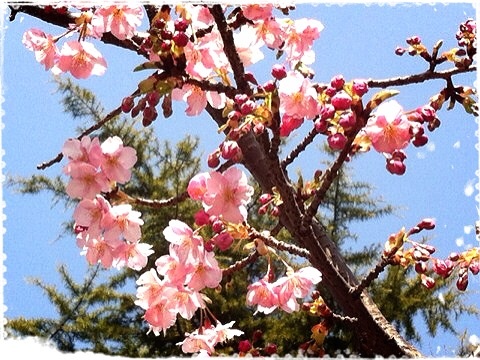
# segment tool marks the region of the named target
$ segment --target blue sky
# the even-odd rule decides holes
[[[420,149],[408,147],[407,172],[404,176],[394,176],[385,171],[383,157],[373,151],[352,162],[356,179],[372,182],[381,196],[389,203],[404,207],[397,215],[367,224],[358,224],[353,227],[364,243],[383,243],[389,234],[405,226],[410,227],[426,216],[437,219],[437,228],[432,234],[432,244],[438,247],[441,257],[478,243],[469,227],[478,218],[475,197],[478,191],[473,187],[477,181],[478,153],[475,148],[477,123],[458,108],[453,111],[440,111],[441,127],[433,133],[428,146]],[[425,65],[420,59],[394,56],[395,46],[405,46],[405,38],[418,34],[430,49],[439,38],[444,40],[443,51],[456,45],[454,35],[459,23],[476,15],[471,3],[466,2],[455,4],[379,6],[375,5],[299,5],[292,18],[313,17],[323,22],[325,28],[316,44],[315,80],[327,82],[334,75],[341,73],[347,78],[372,78],[379,79],[425,71]],[[61,30],[19,13],[13,24],[6,19],[3,37],[3,66],[2,89],[5,101],[2,105],[3,115],[2,145],[5,152],[3,174],[27,176],[38,172],[54,176],[60,173],[64,162],[44,171],[36,171],[36,164],[56,156],[67,137],[76,136],[77,123],[64,115],[49,72],[45,72],[21,43],[22,33],[34,26],[57,35]],[[4,275],[7,281],[3,295],[8,317],[56,316],[40,289],[25,282],[26,277],[40,277],[48,283],[59,283],[56,267],[60,264],[67,264],[74,277],[80,282],[87,267],[73,239],[68,237],[57,238],[62,233],[61,222],[71,218],[71,211],[59,206],[52,207],[50,195],[20,196],[4,186],[3,198],[6,203],[3,242],[7,271]],[[144,60],[132,54],[95,42],[106,58],[109,67],[104,77],[95,77],[78,82],[96,93],[108,112],[116,107],[124,96],[132,92],[145,72],[131,73],[132,69]],[[175,141],[190,133],[199,135],[203,139],[202,150],[206,154],[213,150],[222,138],[210,136],[215,127],[207,117],[191,118],[184,116],[182,105],[178,105],[173,118],[156,120],[159,137]],[[397,89],[402,92],[395,98],[407,109],[414,108],[427,102],[430,96],[442,89],[444,82],[439,81]],[[434,339],[426,339],[420,346],[426,355],[452,355],[451,351],[458,344],[449,336],[440,336]],[[319,152],[315,151],[301,156],[291,173],[298,167],[311,174],[320,163]],[[479,306],[480,277],[470,280],[470,287],[474,292],[469,301]],[[478,320],[460,318],[457,329],[474,331]],[[269,74],[269,67],[257,65],[251,69],[258,72],[260,82]],[[475,74],[458,77],[457,83],[472,84]],[[292,143],[301,139],[302,130],[292,135]]]

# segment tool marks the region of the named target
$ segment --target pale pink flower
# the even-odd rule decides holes
[[[273,285],[275,293],[277,294],[279,306],[285,311],[290,312],[296,311],[299,309],[299,305],[296,300],[296,298],[304,298],[313,290],[313,286],[321,281],[321,273],[316,269],[312,267],[305,267],[294,273],[292,268],[288,268],[287,275],[277,280]]]
[[[76,41],[72,40],[63,44],[56,67],[52,68],[54,73],[69,72],[76,78],[83,79],[87,78],[92,75],[103,75],[107,67],[107,63],[99,51],[95,48],[93,44],[85,41]]]
[[[242,10],[243,14],[247,19],[254,20],[264,20],[269,18],[272,16],[273,4],[251,4],[247,5],[242,5]]]
[[[85,255],[87,260],[89,264],[93,265],[100,262],[104,268],[110,268],[112,265],[115,258],[115,249],[122,244],[122,241],[118,239],[106,239],[101,236],[95,237],[89,236],[88,232],[83,232],[77,235],[77,246],[82,247],[82,255]]]
[[[221,108],[225,106],[226,100],[225,95],[214,92],[208,91],[204,91],[198,86],[189,84],[185,84],[181,89],[175,88],[172,92],[172,99],[180,101],[185,101],[188,106],[186,110],[186,114],[190,116],[197,116],[204,110],[208,103],[212,106],[216,108]]]
[[[286,27],[284,30],[287,35],[283,49],[286,53],[287,61],[292,65],[300,61],[306,64],[312,64],[315,59],[315,54],[312,49],[313,43],[319,36],[324,27],[319,21],[312,19],[307,19],[306,18],[295,20],[292,24],[292,20],[285,20]]]
[[[137,160],[136,151],[131,147],[124,147],[122,140],[117,136],[107,138],[101,145],[101,148],[104,155],[104,160],[101,164],[101,169],[111,181],[115,181],[121,183],[127,182],[131,176],[131,169]]]
[[[392,153],[396,150],[401,150],[407,146],[411,138],[410,130],[411,126],[400,104],[394,100],[390,100],[379,105],[374,114],[368,121],[364,130],[371,141],[374,148],[379,152]]]
[[[198,291],[202,290],[206,287],[211,288],[216,288],[220,283],[222,279],[222,271],[220,268],[213,252],[204,252],[203,256],[197,259],[197,263],[193,264],[194,268],[193,272],[187,276],[186,282],[191,289]]]
[[[258,312],[262,312],[265,314],[269,314],[275,310],[278,306],[278,299],[276,294],[272,283],[267,282],[264,278],[249,285],[248,288],[246,300],[246,304],[249,306],[257,305],[257,309],[255,313]]]
[[[76,225],[83,227],[88,228],[88,232],[91,236],[95,236],[100,235],[103,229],[101,222],[103,218],[104,214],[109,213],[111,208],[110,204],[104,197],[100,195],[96,195],[96,197],[92,199],[84,199],[80,201],[74,211],[73,216]]]
[[[263,40],[257,36],[257,32],[255,28],[251,26],[243,26],[240,31],[234,33],[234,40],[238,55],[244,66],[247,67],[260,61],[264,58],[264,55],[260,49],[264,44]]]
[[[270,18],[262,21],[257,21],[254,25],[256,32],[256,37],[260,38],[264,41],[265,45],[272,49],[280,49],[284,43],[284,40],[286,36],[283,26],[274,18]]]
[[[197,328],[192,334],[186,333],[185,339],[181,342],[176,344],[181,346],[181,348],[184,353],[195,353],[199,352],[203,350],[207,352],[209,355],[213,354],[215,350],[211,335],[202,331],[200,334]]]
[[[110,189],[110,183],[103,173],[97,171],[95,167],[87,163],[79,162],[75,163],[71,163],[68,170],[71,178],[66,187],[66,193],[73,198],[86,198],[93,199],[98,194],[102,192],[108,192]]]
[[[36,60],[40,63],[45,66],[45,70],[48,70],[52,68],[57,60],[59,55],[59,51],[57,47],[54,38],[50,34],[46,34],[42,31],[38,29],[30,29],[23,34],[22,42],[26,48],[34,52]]]
[[[204,251],[203,244],[203,240],[199,235],[195,235],[190,227],[184,223],[178,220],[170,220],[169,225],[163,232],[165,239],[171,243],[170,250],[170,255],[175,256],[183,263],[191,263],[195,264],[203,252]]]
[[[187,191],[191,199],[201,201],[207,189],[206,186],[207,180],[209,177],[209,175],[206,171],[205,173],[201,173],[194,176],[189,182],[187,189]]]
[[[98,138],[94,138],[92,139],[88,136],[83,136],[81,140],[75,139],[68,139],[64,144],[62,148],[62,152],[64,156],[68,158],[70,162],[83,162],[88,163],[97,168],[103,161],[103,154],[101,146]],[[64,170],[65,174],[69,174],[69,165],[68,163]]]
[[[243,331],[236,329],[232,329],[232,327],[235,322],[236,321],[232,321],[226,324],[222,324],[218,321],[212,332],[216,335],[215,336],[214,340],[215,344],[224,342],[231,339],[236,336],[241,336],[243,333]]]
[[[148,256],[154,253],[152,249],[152,245],[144,243],[134,242],[136,243],[130,243],[122,242],[115,250],[115,266],[119,268],[126,266],[136,271],[143,269],[148,263]]]
[[[246,206],[250,200],[253,193],[253,188],[248,184],[246,175],[236,167],[231,167],[223,173],[214,171],[210,173],[210,176],[207,180],[207,190],[203,197],[203,204],[205,211],[211,215],[221,217],[226,221],[235,223],[239,223],[247,219],[247,214]]]
[[[110,212],[102,218],[102,226],[105,230],[105,237],[110,238],[118,238],[122,236],[128,241],[135,244],[141,237],[141,226],[144,222],[140,217],[141,213],[133,210],[131,205],[127,204],[119,204],[111,207]]]
[[[164,281],[159,278],[156,270],[152,268],[148,271],[144,273],[137,279],[136,283],[138,286],[137,288],[135,304],[144,309],[148,309],[160,296],[165,285]]]
[[[223,42],[218,31],[212,31],[196,41],[195,43],[190,42],[184,47],[184,51],[187,62],[186,72],[194,78],[202,79],[202,80],[209,77],[215,69],[229,68],[229,63],[223,50]]]
[[[173,254],[167,254],[158,258],[155,263],[158,273],[163,276],[172,286],[179,286],[183,285],[186,279],[187,275],[194,271],[194,267],[191,263],[185,264],[184,262],[180,262],[178,258]]]
[[[192,318],[197,310],[197,309],[205,307],[205,303],[203,298],[201,294],[197,291],[192,290],[186,287],[179,287],[171,300],[175,305],[175,310],[179,315],[188,320]]]
[[[311,83],[309,79],[305,78],[299,73],[295,71],[292,71],[286,74],[288,76],[279,81],[279,87],[278,89],[280,101],[280,111],[289,116],[296,118],[305,118],[312,119],[320,113],[320,106],[317,97],[317,92]]]
[[[191,24],[194,28],[196,32],[196,30],[208,28],[210,26],[215,24],[215,21],[208,8],[208,7],[197,4],[197,5],[185,3],[183,5],[184,9],[188,11],[191,19]]]
[[[99,37],[106,32],[111,32],[116,37],[121,40],[124,40],[128,38],[132,38],[135,34],[136,28],[141,25],[141,22],[144,14],[143,13],[142,7],[138,6],[133,7],[126,5],[121,6],[119,5],[111,5],[113,6],[99,7],[95,12],[90,24],[92,24],[94,33]]]
[[[169,288],[164,288],[161,298],[153,304],[145,311],[144,318],[149,324],[151,327],[151,329],[157,336],[162,330],[165,336],[166,330],[176,323],[177,313],[175,310],[175,304],[168,300],[175,295],[177,289]]]

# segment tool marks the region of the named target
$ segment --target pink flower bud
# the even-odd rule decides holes
[[[285,66],[280,64],[275,64],[272,68],[271,75],[277,80],[281,80],[287,76],[287,72]]]
[[[444,278],[446,278],[450,276],[453,271],[453,267],[454,265],[452,261],[448,259],[446,260],[434,259],[432,268],[434,272]]]
[[[461,275],[457,280],[456,285],[457,289],[461,291],[465,291],[467,289],[468,285],[468,273]]]
[[[336,111],[335,107],[331,104],[327,104],[321,108],[320,114],[320,118],[321,120],[325,120],[332,119],[334,116]]]
[[[352,99],[344,90],[340,91],[331,98],[331,103],[337,111],[338,110],[345,110],[350,109],[350,107],[352,103]]]
[[[417,135],[412,142],[412,144],[416,147],[421,147],[427,144],[429,139],[428,138],[426,135],[422,134],[423,135]]]
[[[259,198],[259,200],[261,204],[265,204],[270,201],[272,197],[271,194],[267,193],[262,194]]]
[[[432,278],[424,274],[421,274],[421,281],[424,286],[428,289],[430,289],[434,288],[435,284],[435,280]]]
[[[416,226],[418,226],[422,229],[426,230],[430,230],[434,229],[436,224],[435,225],[435,220],[431,218],[425,218]]]
[[[249,340],[243,340],[239,342],[238,347],[238,351],[242,353],[245,353],[249,351],[252,347],[252,346]]]
[[[396,47],[395,52],[395,54],[400,56],[404,54],[406,51],[406,49],[401,47]]]
[[[331,80],[330,85],[337,90],[341,90],[343,87],[345,83],[345,80],[342,74],[334,76]]]
[[[178,18],[174,22],[174,26],[175,30],[181,32],[185,32],[187,29],[189,24],[187,20]]]
[[[247,100],[246,102],[241,105],[240,106],[240,111],[242,115],[247,115],[253,112],[254,111],[256,106],[255,102],[251,100]]]
[[[265,82],[262,86],[265,92],[271,92],[275,91],[276,87],[274,82],[270,80],[270,81]]]
[[[230,233],[226,232],[223,232],[216,235],[212,238],[212,241],[214,241],[216,247],[217,247],[222,251],[229,249],[232,244],[234,240]]]
[[[122,100],[121,107],[122,112],[127,113],[129,113],[132,109],[134,106],[134,100],[132,97],[128,96]]]
[[[343,149],[347,141],[347,139],[344,135],[340,133],[337,133],[332,135],[328,136],[327,141],[331,149],[336,151],[341,150]]]
[[[355,94],[361,97],[367,93],[368,91],[368,85],[367,80],[361,79],[355,79],[354,81],[353,79],[353,84],[352,89]]]
[[[406,167],[404,163],[396,158],[387,159],[386,169],[391,173],[394,174],[398,175],[402,175],[406,172]]]
[[[201,226],[209,224],[209,219],[210,215],[207,213],[202,209],[202,210],[197,211],[194,216],[194,220],[196,225]]]
[[[252,338],[253,343],[254,343],[262,339],[263,335],[263,332],[260,330],[258,329],[254,331]]]
[[[347,131],[355,127],[356,123],[356,117],[354,113],[350,111],[342,114],[339,119],[339,125],[343,127],[343,129]]]
[[[406,43],[409,45],[417,45],[421,43],[421,38],[418,36],[413,36],[406,39]]]
[[[473,275],[477,275],[480,271],[480,262],[478,261],[472,261],[470,265],[469,264],[469,269],[472,273]]]
[[[244,103],[249,100],[249,99],[248,95],[244,94],[238,94],[234,96],[234,101],[237,106],[241,106]]]
[[[423,262],[418,262],[416,263],[415,264],[415,271],[420,274],[422,274],[426,272],[427,270],[427,265]]]
[[[277,345],[272,343],[268,343],[265,347],[264,350],[267,355],[272,355],[277,353]]]
[[[224,229],[224,225],[222,221],[217,219],[212,224],[212,229],[216,234],[221,233]]]
[[[329,122],[325,120],[321,119],[317,119],[314,124],[315,128],[318,133],[324,134],[326,133],[329,126]]]
[[[220,152],[218,151],[216,151],[208,155],[207,163],[210,168],[216,168],[220,163]]]
[[[161,96],[158,92],[154,91],[152,91],[146,95],[146,100],[150,106],[154,107],[158,104],[161,97]]]
[[[240,161],[242,157],[242,154],[241,149],[236,141],[227,140],[222,143],[221,148],[221,155],[224,159],[229,160],[235,161],[236,162]]]
[[[188,44],[189,40],[189,39],[185,32],[176,31],[172,39],[178,47],[184,47]]]

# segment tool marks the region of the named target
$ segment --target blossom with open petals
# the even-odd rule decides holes
[[[411,138],[410,130],[411,126],[400,104],[394,100],[381,103],[376,110],[374,115],[369,119],[365,128],[365,132],[370,139],[373,147],[379,152],[392,153],[396,150],[401,150],[407,146]]]
[[[52,70],[56,73],[65,72],[70,72],[75,78],[84,79],[92,75],[103,75],[107,68],[107,64],[100,52],[96,49],[92,43],[72,40],[63,44],[57,64]]]
[[[57,60],[59,55],[59,51],[54,40],[52,36],[38,29],[30,29],[23,34],[22,42],[26,48],[34,52],[36,60],[44,66],[46,71],[52,68]]]
[[[206,181],[206,191],[203,197],[203,205],[206,212],[211,215],[221,217],[226,221],[234,223],[240,223],[247,219],[247,211],[246,206],[250,200],[253,193],[253,187],[248,184],[246,175],[239,168],[231,167],[223,173],[214,171],[210,173],[210,177]]]
[[[305,118],[312,119],[319,114],[320,106],[317,100],[317,92],[309,80],[296,71],[287,72],[287,77],[280,80],[278,90],[280,101],[280,111],[293,118]]]
[[[131,169],[137,160],[136,151],[131,147],[124,147],[122,140],[117,136],[107,138],[101,145],[101,148],[104,156],[104,160],[101,164],[101,169],[111,181],[115,181],[120,183],[124,183],[131,179]]]
[[[94,13],[91,21],[93,28],[95,34],[100,37],[104,32],[111,32],[116,37],[121,40],[134,37],[136,28],[141,25],[141,21],[144,14],[141,6],[115,5],[104,7],[99,7]]]

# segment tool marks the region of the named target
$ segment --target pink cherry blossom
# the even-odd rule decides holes
[[[169,301],[169,295],[172,296],[176,293],[176,289],[170,288],[169,287],[167,291],[171,294],[163,294],[159,301],[156,302],[152,305],[145,311],[144,318],[149,324],[152,331],[157,335],[163,330],[164,335],[166,334],[166,330],[175,324],[177,316],[175,309],[175,304]]]
[[[93,44],[85,41],[76,41],[72,40],[63,44],[60,54],[58,62],[52,70],[56,73],[65,72],[70,72],[75,78],[84,79],[92,75],[103,75],[107,67],[107,63],[99,51],[95,48]]]
[[[202,290],[206,287],[211,288],[216,288],[222,280],[222,271],[220,268],[213,252],[204,252],[202,257],[198,258],[196,263],[193,264],[194,268],[193,272],[187,277],[188,286],[192,289],[198,291]]]
[[[156,267],[158,273],[163,276],[168,282],[174,286],[179,286],[183,285],[186,279],[187,275],[194,271],[194,266],[190,263],[180,262],[178,258],[173,254],[165,254],[158,258],[155,263]]]
[[[42,31],[38,29],[30,29],[23,34],[22,42],[26,48],[34,52],[36,60],[40,63],[45,66],[45,70],[51,69],[55,64],[59,56],[59,51],[56,45],[54,38],[50,35],[46,34]]]
[[[111,208],[110,204],[104,197],[100,195],[96,195],[96,197],[92,199],[84,199],[80,201],[74,211],[73,215],[76,225],[87,228],[89,234],[93,236],[97,236],[101,234],[103,230],[101,223],[105,213],[109,213]]]
[[[157,272],[153,268],[140,275],[136,282],[138,286],[137,288],[135,304],[142,308],[146,310],[150,305],[155,303],[156,300],[160,295],[162,291],[165,286],[165,282],[159,278]]]
[[[256,30],[256,37],[262,39],[266,46],[272,49],[280,49],[284,43],[286,35],[284,28],[275,18],[270,18],[262,21],[255,22],[254,26]]]
[[[98,167],[104,161],[102,149],[98,138],[94,138],[92,139],[88,136],[84,136],[81,140],[75,139],[68,139],[64,144],[62,151],[63,155],[67,157],[71,162],[65,167],[64,172],[69,175],[69,164],[75,161],[88,163],[95,167]]]
[[[315,59],[315,54],[312,49],[313,43],[319,36],[324,27],[319,21],[312,19],[307,19],[306,18],[295,20],[292,24],[292,20],[285,20],[285,26],[284,30],[287,35],[285,41],[284,50],[287,57],[287,61],[292,65],[300,61],[306,64],[312,64]]]
[[[123,236],[128,242],[135,243],[141,238],[141,226],[144,222],[140,217],[141,213],[133,210],[131,204],[119,204],[111,207],[110,212],[106,214],[102,219],[102,225],[105,230],[105,237],[112,238],[116,238]]]
[[[102,192],[108,192],[110,189],[110,183],[103,173],[97,171],[95,167],[87,163],[79,162],[70,164],[69,171],[71,178],[66,187],[66,193],[73,198],[86,198],[93,199],[98,194]]]
[[[257,309],[255,313],[258,312],[262,312],[265,314],[269,314],[275,310],[278,306],[278,299],[277,295],[274,290],[274,287],[272,283],[266,281],[266,279],[262,279],[249,285],[248,288],[246,300],[246,304],[249,306],[257,305]]]
[[[131,169],[137,160],[136,151],[131,147],[124,147],[122,140],[117,136],[107,138],[101,145],[101,148],[104,155],[104,160],[101,164],[101,169],[110,180],[122,183],[127,182],[131,176]]]
[[[242,8],[243,14],[247,19],[254,20],[263,20],[271,17],[273,8],[273,4],[251,4],[247,5],[243,5]]]
[[[180,89],[177,88],[172,91],[172,99],[186,102],[188,106],[186,110],[186,114],[190,116],[197,116],[204,110],[207,105],[207,103],[216,108],[221,108],[225,106],[226,99],[224,94],[220,94],[216,92],[204,91],[198,86],[189,84],[186,84]]]
[[[299,305],[296,300],[296,298],[304,298],[313,290],[313,286],[321,281],[321,273],[316,269],[312,267],[305,267],[294,273],[292,268],[288,269],[287,275],[277,280],[273,285],[275,293],[277,294],[279,306],[285,311],[290,313],[299,309]]]
[[[141,23],[143,16],[143,12],[142,7],[138,6],[133,7],[126,5],[121,6],[119,5],[111,5],[113,6],[100,7],[95,11],[91,21],[94,33],[99,37],[106,32],[111,32],[116,37],[121,40],[134,37],[136,28],[141,25]]]
[[[304,121],[304,117],[299,117],[293,116],[286,114],[285,113],[282,117],[280,127],[280,136],[284,137],[289,136],[291,132],[298,128],[302,125]]]
[[[120,268],[126,266],[136,271],[143,269],[147,264],[148,260],[148,256],[154,253],[152,249],[152,245],[144,243],[137,242],[131,243],[122,242],[115,250],[114,254],[115,260],[115,267]]]
[[[242,26],[240,32],[234,32],[234,39],[237,52],[244,66],[247,67],[260,61],[264,58],[264,54],[260,49],[264,44],[263,40],[256,35],[256,29],[252,26]]]
[[[190,227],[181,221],[173,219],[175,220],[170,220],[169,225],[163,232],[165,239],[171,243],[170,250],[170,255],[176,256],[181,263],[191,263],[195,264],[200,257],[204,250],[203,244],[203,240],[199,235],[195,235]]]
[[[229,62],[223,50],[223,43],[218,31],[212,31],[196,41],[195,43],[190,42],[184,47],[184,51],[187,62],[186,72],[193,77],[202,80],[209,77],[215,70],[224,68],[229,69]]]
[[[81,254],[86,256],[88,263],[92,265],[96,264],[100,262],[104,268],[110,268],[115,260],[115,252],[116,248],[122,244],[122,241],[118,239],[106,239],[101,236],[95,237],[91,237],[87,232],[83,232],[77,235],[77,245],[83,249]]]
[[[179,315],[188,320],[190,320],[199,308],[205,308],[206,304],[201,294],[197,291],[192,290],[187,287],[180,287],[176,293],[173,296],[171,300],[175,305],[175,310]]]
[[[280,107],[280,111],[291,117],[298,118],[304,118],[313,119],[320,111],[320,106],[317,100],[317,92],[311,83],[309,79],[305,78],[299,73],[295,71],[288,72],[286,77],[279,81],[279,86],[278,90],[281,103]]]
[[[380,104],[376,110],[374,115],[369,119],[365,128],[365,132],[371,141],[374,148],[379,152],[392,153],[396,150],[401,150],[407,146],[411,138],[410,130],[411,125],[403,111],[403,109],[394,99]]]
[[[184,353],[194,353],[201,352],[202,350],[206,351],[209,356],[215,351],[214,346],[211,335],[203,331],[200,333],[197,328],[193,333],[186,333],[185,339],[181,342],[176,344],[181,346],[181,348]]]
[[[210,173],[210,177],[207,180],[207,189],[203,197],[203,205],[205,210],[208,214],[220,217],[229,222],[239,223],[247,219],[247,214],[246,206],[250,200],[253,193],[253,188],[248,184],[246,175],[236,167],[231,167],[223,173],[214,171]]]

